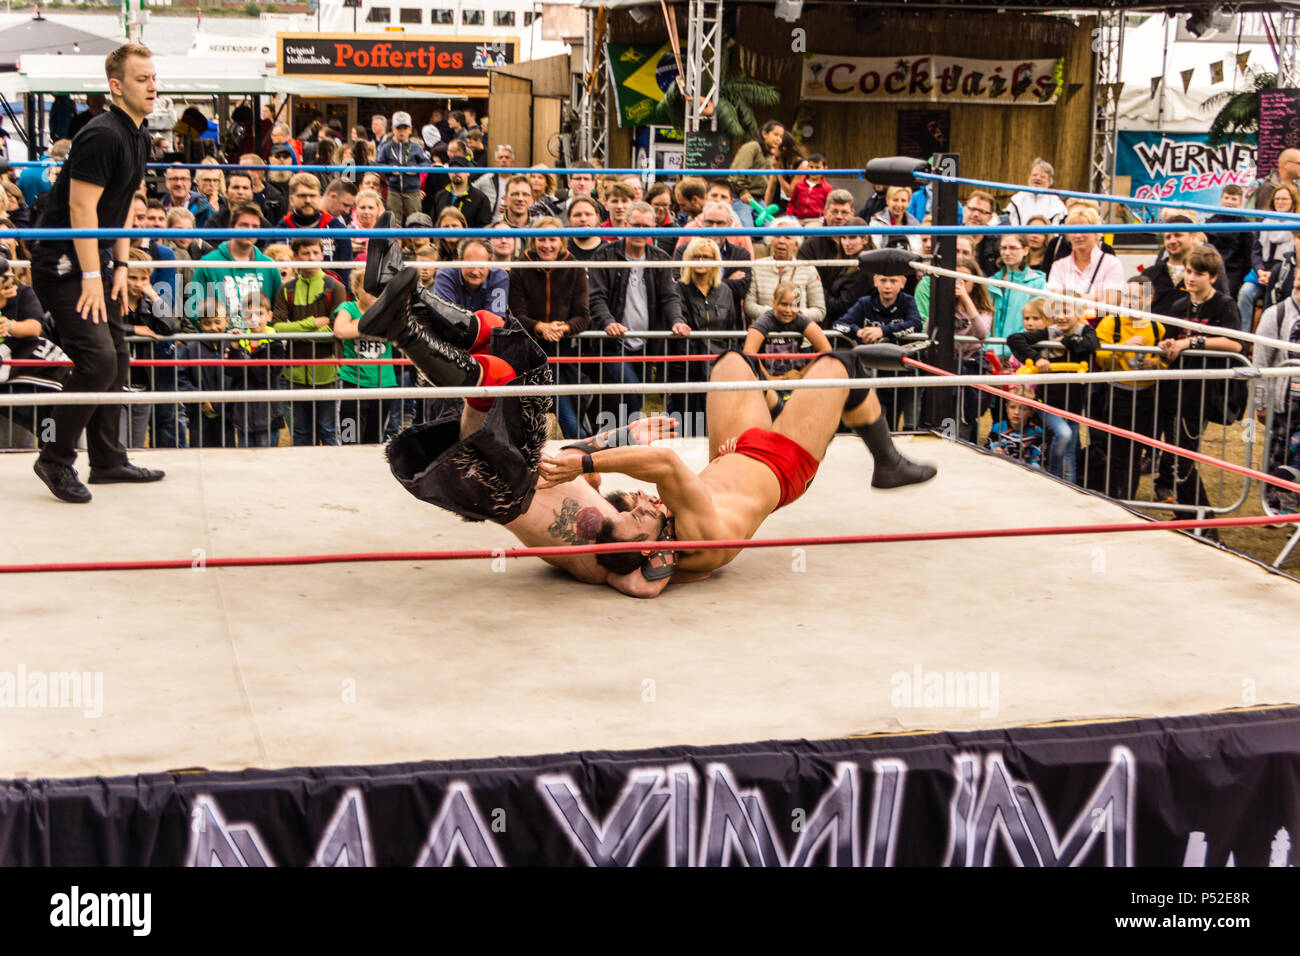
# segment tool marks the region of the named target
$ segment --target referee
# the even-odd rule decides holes
[[[120,228],[128,225],[134,193],[140,190],[152,144],[143,122],[153,109],[157,86],[151,51],[141,45],[126,43],[107,56],[105,66],[111,98],[109,109],[90,120],[74,139],[69,157],[61,169],[39,226],[43,228]],[[125,305],[129,239],[79,238],[71,240],[38,240],[32,252],[32,282],[39,299],[52,316],[62,347],[75,364],[63,392],[122,392],[129,375],[129,355],[121,313]],[[43,445],[33,469],[57,498],[70,502],[89,502],[92,496],[73,469],[78,437],[86,431],[91,483],[160,481],[165,473],[130,464],[120,436],[121,405],[80,406],[60,405],[52,408],[53,434],[46,437],[41,427]]]

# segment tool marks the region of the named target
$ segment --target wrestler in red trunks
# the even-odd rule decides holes
[[[897,451],[873,390],[844,388],[797,389],[774,422],[762,390],[709,392],[705,408],[711,452],[709,465],[697,475],[670,449],[659,447],[615,447],[581,457],[545,458],[537,469],[545,488],[569,481],[582,472],[618,472],[656,484],[662,502],[675,518],[677,540],[723,541],[749,540],[772,512],[796,499],[806,489],[841,422],[862,438],[874,458],[873,488],[894,488],[925,481],[934,476],[935,468],[909,461]],[[876,368],[902,368],[902,354],[896,346],[862,346],[851,351],[824,353],[806,367],[805,378],[840,380],[865,377],[864,362]],[[654,540],[663,523],[643,511],[619,516],[599,540],[623,541]],[[710,381],[753,381],[765,377],[756,358],[734,351],[719,356],[711,371]],[[740,549],[679,552],[675,580],[687,574],[703,576],[735,559]]]
[[[796,500],[807,490],[818,470],[819,462],[802,447],[779,433],[759,428],[751,428],[721,446],[716,457],[733,452],[753,459],[766,465],[776,477],[781,487],[781,496],[777,506],[778,510]]]

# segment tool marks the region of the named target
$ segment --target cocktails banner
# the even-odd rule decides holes
[[[923,102],[1038,106],[1054,104],[1062,91],[1064,58],[1031,60],[988,60],[927,55],[867,58],[806,54],[803,63],[801,96],[804,100]]]

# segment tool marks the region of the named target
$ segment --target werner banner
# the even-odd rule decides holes
[[[1300,831],[1300,710],[1292,706],[1177,718],[985,731],[604,752],[398,765],[213,773],[159,773],[112,779],[13,781],[0,788],[0,866],[519,866],[1060,866],[1162,867],[1289,866],[1296,862],[1292,836]]]
[[[678,72],[671,44],[666,43],[631,45],[606,43],[606,54],[611,84],[617,101],[619,126],[644,126],[650,114],[663,98],[667,90],[677,80]]]
[[[917,56],[864,58],[805,54],[802,75],[802,99],[809,100],[866,102],[870,101],[917,102],[1039,106],[1055,104],[1063,86],[1064,58],[1033,60],[985,60],[961,57]]]
[[[359,83],[431,85],[454,79],[461,85],[487,85],[489,70],[515,63],[518,56],[518,41],[514,39],[447,39],[443,37],[414,37],[400,34],[287,34],[277,34],[277,73],[281,75]]]
[[[1117,143],[1116,174],[1130,178],[1130,195],[1135,198],[1184,201],[1217,205],[1224,185],[1237,184],[1248,190],[1257,181],[1255,144],[1248,139],[1232,140],[1217,146],[1210,145],[1208,134],[1119,131]],[[1159,218],[1159,208],[1133,209],[1134,214],[1146,222]]]

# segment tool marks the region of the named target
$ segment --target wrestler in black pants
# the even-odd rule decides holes
[[[38,251],[33,253],[33,289],[54,320],[60,346],[76,365],[63,387],[63,392],[122,392],[128,378],[130,359],[118,301],[110,299],[111,278],[106,255],[101,255],[107,322],[96,323],[80,315],[76,308],[83,283],[78,269],[60,277],[55,271],[60,252]],[[76,441],[84,429],[91,468],[104,469],[127,465],[128,458],[119,433],[123,405],[56,405],[49,411],[54,423],[53,438],[42,446],[39,458],[45,461],[71,467],[76,458]]]

